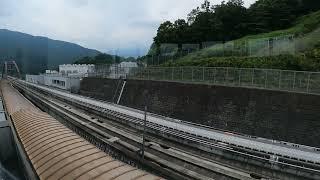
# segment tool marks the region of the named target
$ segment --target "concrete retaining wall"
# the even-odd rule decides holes
[[[80,86],[80,94],[86,96],[90,97],[111,102],[116,102],[120,92],[122,83],[123,83],[123,80],[104,79],[98,78],[85,78],[81,81]]]
[[[120,104],[126,106],[139,109],[143,109],[147,97],[148,101],[149,111],[166,116],[230,131],[233,131],[250,135],[285,141],[318,147],[320,147],[320,96],[287,92],[274,91],[255,89],[239,88],[193,84],[189,84],[170,82],[150,81],[128,80],[122,96]],[[82,94],[101,99],[112,101],[118,80],[98,79],[84,79],[81,88]]]

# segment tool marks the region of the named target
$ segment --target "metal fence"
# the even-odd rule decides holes
[[[166,81],[187,82],[229,86],[244,87],[249,87],[266,89],[277,90],[281,90],[307,93],[320,94],[320,72],[291,71],[284,70],[264,69],[231,68],[225,67],[153,67],[149,68],[133,68],[128,71],[127,78],[132,79],[157,80]]]
[[[223,42],[219,41],[207,41],[201,43],[202,47],[201,49],[199,44],[182,44],[180,51],[178,45],[178,44],[171,43],[161,44],[159,47],[159,54],[154,51],[145,57],[145,59],[148,65],[157,65],[162,64],[166,62],[172,62],[183,57],[187,56],[192,59],[201,56],[202,58],[217,57],[246,56],[255,57],[274,56],[284,54],[290,54],[294,55],[298,50],[295,45],[300,43],[301,38],[296,38],[292,35],[287,35],[283,36],[279,36],[270,38],[259,38],[244,40]],[[319,32],[313,34],[319,35]]]

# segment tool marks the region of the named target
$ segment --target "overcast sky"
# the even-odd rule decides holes
[[[172,21],[179,18],[185,18],[190,11],[201,4],[204,0],[0,0],[0,29],[7,29],[26,33],[38,36],[45,36],[53,39],[73,42],[88,48],[95,49],[103,52],[127,56],[135,56],[144,55],[151,44],[153,38],[156,34],[156,31],[161,22],[168,20]],[[244,0],[247,7],[256,0]],[[222,0],[211,0],[211,4],[218,4]]]

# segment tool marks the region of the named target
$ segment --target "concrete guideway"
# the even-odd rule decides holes
[[[38,175],[40,179],[149,179],[161,179],[161,178],[128,165],[112,158],[96,147],[70,130],[55,119],[38,109],[26,99],[16,90],[7,83],[2,81],[1,88],[6,109],[11,118],[20,140],[31,163],[35,171]]]
[[[160,142],[147,141],[145,156],[149,162],[155,162],[160,164],[158,168],[167,170],[171,169],[175,173],[181,173],[192,179],[201,179],[205,180],[218,178],[213,176],[217,176],[221,179],[221,173],[225,176],[237,179],[244,179],[242,180],[254,179],[248,171],[244,172],[238,169],[231,168],[227,166],[220,165],[205,158],[204,159],[199,156],[195,156],[180,149],[170,148],[169,149],[161,147],[161,145],[168,145],[164,143],[157,144]],[[94,133],[100,134],[113,144],[113,145],[118,144],[122,146],[130,144],[131,147],[136,147],[132,150],[137,151],[141,146],[142,138],[134,132],[123,130],[125,127],[113,124],[107,124],[111,121],[107,122],[101,119],[97,118],[92,119],[89,112],[84,111],[84,112],[78,110],[74,107],[70,107],[69,104],[64,102],[63,99],[53,99],[26,87],[20,87],[18,89],[22,88],[23,94],[28,94],[29,97],[34,97],[32,99],[36,97],[44,104],[48,103],[51,107],[50,111],[53,112],[58,108],[64,112],[62,116],[66,117],[71,115],[76,117],[73,120],[69,119],[68,122],[75,122],[81,126],[89,129],[87,133],[91,133],[90,130]],[[176,175],[170,176],[175,179]],[[161,172],[165,174],[171,172]],[[176,179],[185,179],[181,177]],[[113,135],[109,134],[111,131]],[[140,144],[137,147],[136,144]],[[152,152],[148,151],[151,149]]]
[[[166,128],[172,128],[180,131],[189,133],[205,138],[212,139],[234,145],[239,146],[247,147],[254,150],[267,152],[275,155],[276,156],[284,156],[297,159],[311,162],[316,163],[320,163],[320,153],[306,148],[293,147],[280,144],[275,144],[268,142],[264,142],[260,139],[249,138],[217,131],[209,130],[205,128],[198,127],[180,122],[166,120],[160,117],[152,115],[148,115],[147,121],[158,124]],[[131,116],[136,118],[143,119],[144,117],[143,113],[139,111],[128,108],[123,107],[116,105],[95,100],[85,97],[68,93],[53,89],[25,82],[26,81],[19,81],[38,88],[48,92],[73,99],[78,101],[96,106]]]

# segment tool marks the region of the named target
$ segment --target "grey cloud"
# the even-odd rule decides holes
[[[12,8],[11,10],[12,5],[10,4],[13,2],[6,0],[0,0],[0,16],[10,16],[12,12]]]
[[[66,2],[75,7],[79,7],[77,8],[81,7],[89,5],[88,4],[88,0],[67,0]]]
[[[122,1],[114,0],[52,0],[48,1],[38,0],[0,0],[0,28],[4,28],[13,30],[20,31],[34,35],[46,36],[50,38],[73,42],[89,48],[94,48],[106,52],[118,50],[119,54],[135,56],[142,55],[146,53],[152,42],[153,38],[160,23],[166,20],[174,20],[178,18],[185,18],[190,11],[202,2],[198,0],[124,0]],[[222,0],[211,0],[213,4],[220,3]],[[253,0],[246,0],[247,5],[255,1]]]

